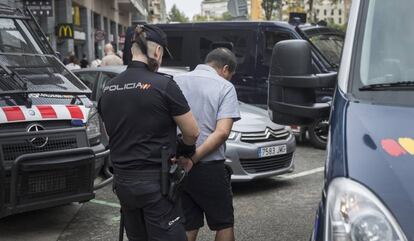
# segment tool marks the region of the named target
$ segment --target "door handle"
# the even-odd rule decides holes
[[[242,76],[242,80],[244,83],[248,82],[253,81],[253,77],[251,76]]]

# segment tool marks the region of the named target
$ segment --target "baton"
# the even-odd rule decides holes
[[[161,149],[161,158],[162,162],[161,173],[161,192],[164,196],[168,195],[169,189],[169,163],[170,155],[167,146],[162,146]]]

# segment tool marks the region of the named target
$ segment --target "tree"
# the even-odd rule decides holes
[[[208,18],[205,16],[203,16],[199,14],[195,15],[193,17],[193,22],[204,22],[208,21]]]
[[[282,0],[263,0],[262,3],[262,7],[265,13],[265,16],[266,20],[271,20],[274,11],[280,8],[282,4]]]
[[[222,14],[222,19],[226,21],[232,20],[233,19],[232,15],[228,12],[226,12]]]
[[[182,12],[178,9],[176,5],[174,4],[171,9],[169,13],[167,18],[168,22],[189,22],[189,18]]]

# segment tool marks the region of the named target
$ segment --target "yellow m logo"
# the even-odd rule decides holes
[[[71,25],[60,25],[58,29],[58,37],[61,38],[72,38],[74,37],[73,28]]]

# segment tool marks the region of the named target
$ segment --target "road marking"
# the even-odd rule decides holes
[[[92,199],[94,200],[90,200],[90,202],[97,204],[98,204],[111,207],[119,208],[121,207],[120,204],[111,202],[107,202],[107,201]]]
[[[276,179],[290,180],[310,175],[317,173],[322,172],[324,171],[324,167],[321,167],[317,168],[309,170],[294,174],[289,175],[285,175],[277,176]]]

